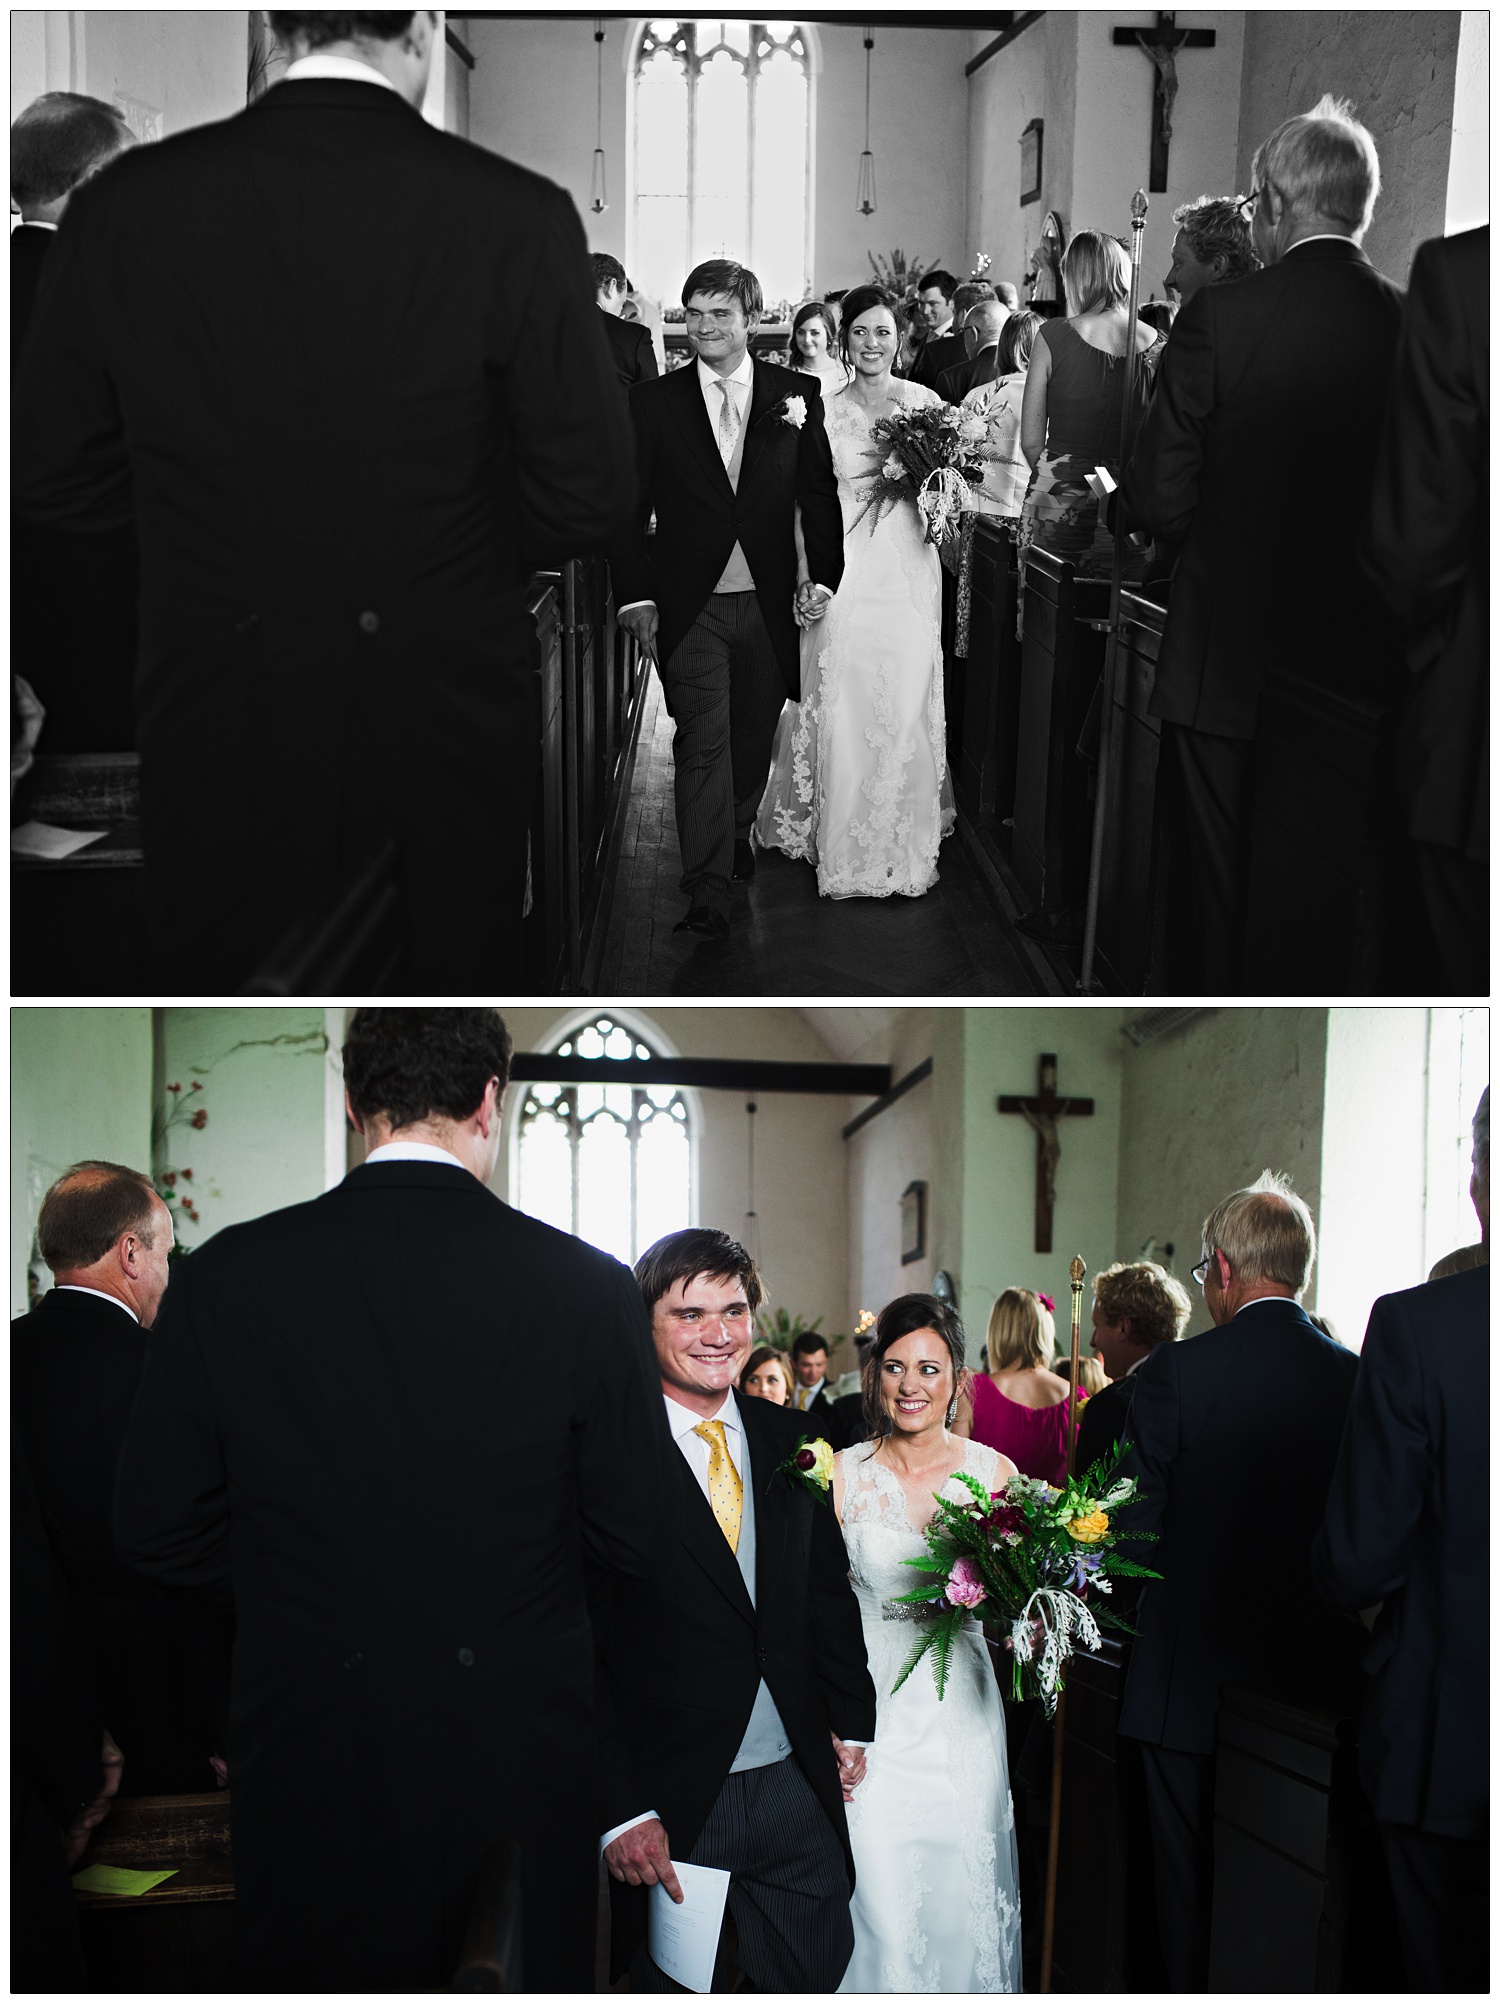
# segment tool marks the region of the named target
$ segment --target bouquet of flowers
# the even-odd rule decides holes
[[[939,1496],[937,1512],[927,1529],[927,1555],[904,1562],[930,1577],[891,1605],[932,1610],[924,1619],[925,1633],[893,1689],[898,1689],[929,1650],[934,1653],[939,1696],[943,1695],[950,1652],[965,1619],[976,1612],[989,1631],[1008,1637],[1013,1656],[1013,1696],[1040,1695],[1049,1719],[1055,1711],[1063,1670],[1077,1639],[1087,1650],[1099,1647],[1101,1625],[1132,1634],[1129,1624],[1102,1603],[1114,1578],[1157,1578],[1153,1570],[1123,1555],[1119,1544],[1155,1535],[1117,1533],[1113,1520],[1139,1494],[1136,1481],[1118,1476],[1118,1453],[1111,1465],[1097,1464],[1085,1477],[1069,1477],[1061,1488],[1019,1474],[993,1494],[972,1476],[960,1473],[954,1478],[972,1494],[962,1503]]]
[[[884,510],[902,500],[915,501],[923,520],[926,539],[938,545],[956,531],[962,515],[976,507],[970,490],[982,483],[986,458],[987,426],[983,417],[946,404],[905,408],[875,421],[871,428],[875,455],[884,454],[850,532],[873,509],[872,536]]]

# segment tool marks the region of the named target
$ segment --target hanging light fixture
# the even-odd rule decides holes
[[[856,204],[858,212],[868,217],[876,212],[875,165],[870,143],[871,54],[873,47],[873,37],[870,26],[866,25],[864,40],[866,60],[865,145],[860,157]]]
[[[752,1098],[746,1102],[748,1163],[747,1178],[747,1207],[741,1233],[741,1244],[758,1265],[760,1256],[759,1235],[759,1222],[755,1207],[755,1161],[754,1136],[757,1105]]]
[[[604,34],[602,19],[596,19],[594,38],[596,45],[596,146],[593,154],[590,209],[593,214],[602,215],[608,209],[605,158],[602,142],[602,61]]]

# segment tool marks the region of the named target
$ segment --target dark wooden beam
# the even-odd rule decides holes
[[[449,16],[445,20],[445,40],[449,49],[453,51],[470,71],[475,69],[477,61],[475,56],[447,24],[447,19],[463,17]]]
[[[691,1058],[659,1056],[647,1059],[612,1060],[519,1051],[513,1056],[510,1077],[517,1082],[655,1084],[755,1093],[808,1093],[847,1096],[884,1095],[891,1090],[890,1066]]]
[[[983,47],[965,66],[965,77],[971,77],[987,62],[1012,42],[1027,28],[1043,17],[1044,10],[1015,14],[1010,24],[990,42]]]
[[[761,9],[753,16],[757,19],[773,21],[788,20],[806,21],[816,25],[862,27],[869,21],[874,28],[937,29],[966,32],[989,27],[1008,34],[1012,20],[1019,19],[1025,26],[1040,15],[1015,16],[1010,10],[983,10],[967,13],[954,11],[915,9],[875,14],[853,12],[810,12],[804,9],[781,11]],[[558,11],[467,10],[449,12],[447,18],[455,20],[558,21],[586,22],[596,17]],[[722,11],[711,16],[679,9],[671,18],[684,20],[721,19]],[[597,17],[607,22],[637,20],[641,15],[605,12]]]
[[[933,1059],[928,1057],[886,1091],[870,1106],[864,1109],[842,1129],[842,1138],[847,1141],[864,1126],[892,1105],[917,1085],[933,1073]]]

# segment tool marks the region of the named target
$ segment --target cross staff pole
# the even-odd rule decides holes
[[[1102,705],[1090,860],[1079,988],[1084,993],[1092,990],[1108,784],[1121,653],[1119,642],[1125,535],[1123,512],[1117,497],[1105,663],[1102,679]],[[1129,428],[1137,366],[1135,342],[1143,235],[1149,203],[1145,191],[1138,189],[1131,200],[1131,269],[1119,464],[1123,475],[1130,442]]]
[[[1050,1816],[1040,1981],[1040,1993],[1050,1994],[1052,1970],[1058,1869],[1066,1691],[1065,1681],[1059,1692],[1053,1723],[1053,1738]],[[1069,1401],[1071,1408],[1067,1432],[1066,1468],[1069,1478],[1074,1474],[1077,1448],[1078,1405],[1077,1392],[1080,1352],[1082,1291],[1086,1268],[1081,1256],[1075,1256],[1070,1265],[1071,1307],[1071,1380],[1074,1390]]]

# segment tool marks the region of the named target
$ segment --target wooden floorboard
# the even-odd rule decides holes
[[[1062,991],[1013,929],[956,836],[942,846],[939,885],[920,899],[819,899],[813,868],[773,852],[760,854],[754,882],[735,888],[731,938],[725,945],[710,945],[672,932],[686,908],[672,799],[672,727],[654,674],[646,702],[606,941],[600,961],[599,993],[610,996],[870,995],[1025,996]]]

